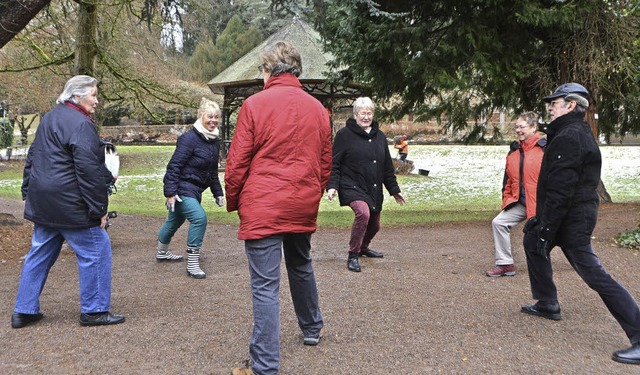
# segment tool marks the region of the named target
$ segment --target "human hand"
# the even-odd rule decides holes
[[[105,215],[101,217],[101,222],[100,227],[101,229],[105,229],[107,225],[108,219],[108,213],[105,214]]]
[[[534,229],[538,224],[538,220],[537,217],[533,216],[535,217],[531,217],[525,224],[523,228],[523,233],[527,233]]]
[[[223,207],[225,204],[225,200],[223,196],[217,196],[219,197],[215,197],[216,203],[218,206],[219,207]]]
[[[327,198],[330,202],[331,201],[337,196],[337,190],[332,188],[333,189],[328,189],[327,194]]]
[[[182,200],[178,195],[174,195],[176,196],[166,198],[166,205],[167,209],[171,212],[174,212],[175,210],[175,205],[176,201],[178,202],[182,202]]]
[[[405,204],[405,200],[401,194],[402,193],[397,193],[393,195],[394,198],[397,203],[402,206],[403,205]]]

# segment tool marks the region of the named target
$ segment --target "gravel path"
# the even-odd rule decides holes
[[[613,351],[629,346],[628,340],[595,292],[591,291],[576,275],[558,249],[552,255],[564,318],[556,322],[520,314],[520,306],[531,300],[519,225],[514,231],[515,256],[518,273],[515,277],[489,278],[482,273],[492,265],[493,252],[490,222],[459,223],[403,228],[382,228],[372,247],[385,253],[385,259],[363,259],[361,274],[346,270],[346,248],[349,230],[321,229],[313,238],[313,254],[326,330],[324,339],[317,348],[303,346],[290,299],[286,277],[282,279],[281,298],[282,303],[281,374],[640,374],[640,366],[621,365],[609,359]],[[81,327],[78,323],[79,313],[77,268],[72,250],[64,250],[52,271],[40,301],[46,318],[37,324],[21,329],[11,329],[9,324],[22,265],[18,257],[28,250],[31,225],[0,226],[0,313],[5,323],[0,326],[0,374],[225,374],[248,358],[248,342],[252,322],[247,265],[242,243],[236,239],[236,227],[211,224],[205,237],[204,280],[187,278],[184,264],[157,264],[153,258],[155,237],[163,219],[120,215],[109,230],[114,250],[112,311],[126,315],[127,323],[108,327]],[[640,257],[634,252],[613,246],[613,235],[638,226],[640,205],[603,205],[593,244],[607,270],[640,300]],[[0,199],[0,211],[21,218],[22,202]],[[182,227],[173,243],[181,254],[187,231]]]

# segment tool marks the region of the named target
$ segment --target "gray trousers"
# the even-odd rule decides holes
[[[511,240],[510,236],[511,228],[526,219],[526,207],[518,202],[517,204],[507,210],[501,211],[492,221],[492,227],[494,238],[496,265],[509,265],[514,263],[512,253]]]
[[[275,235],[261,239],[245,241],[245,250],[247,255],[249,266],[253,307],[254,326],[250,342],[250,356],[253,370],[256,375],[270,375],[278,373],[280,358],[280,307],[279,294],[282,254],[284,254],[291,295],[299,326],[305,337],[318,335],[323,325],[323,321],[318,300],[318,293],[310,253],[311,233],[291,234]]]

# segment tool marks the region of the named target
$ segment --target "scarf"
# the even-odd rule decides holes
[[[218,138],[219,132],[219,128],[216,126],[213,131],[210,131],[205,128],[202,124],[199,118],[194,124],[194,128],[199,132],[205,136],[208,140],[212,140]]]
[[[95,122],[88,112],[87,112],[81,107],[77,104],[74,103],[70,101],[65,101],[64,104],[69,107],[81,113],[87,117],[91,122],[95,124]]]

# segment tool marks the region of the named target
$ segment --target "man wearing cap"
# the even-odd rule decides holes
[[[618,362],[630,364],[640,364],[640,309],[630,293],[607,273],[601,264],[590,243],[592,233],[596,225],[599,201],[599,197],[596,188],[600,180],[601,156],[598,146],[589,126],[583,120],[589,104],[589,93],[581,84],[567,83],[558,87],[554,93],[544,98],[551,121],[547,128],[547,147],[543,158],[538,182],[536,215],[527,222],[524,229],[525,235],[523,239],[533,299],[539,300],[534,304],[523,306],[521,312],[554,320],[561,320],[561,313],[549,255],[554,246],[559,246],[572,266],[587,285],[598,293],[611,313],[621,326],[632,343],[630,348],[613,352],[612,359]]]

